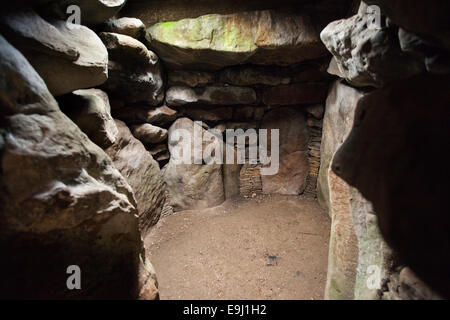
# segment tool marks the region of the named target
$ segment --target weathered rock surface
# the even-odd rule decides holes
[[[91,140],[103,149],[105,149],[112,145],[115,141],[118,133],[118,129],[111,115],[109,100],[106,93],[98,89],[83,89],[75,91],[71,94],[62,97],[59,101],[63,112],[71,118],[84,133],[86,133]]]
[[[450,297],[449,274],[450,260],[447,255],[450,250],[450,242],[448,236],[450,221],[446,206],[447,193],[446,182],[450,176],[448,166],[439,167],[439,179],[429,170],[436,167],[436,158],[442,154],[442,146],[448,144],[449,135],[448,124],[448,108],[450,97],[448,89],[449,77],[427,75],[396,82],[384,89],[375,91],[361,100],[356,110],[355,123],[349,136],[334,158],[333,170],[348,183],[358,189],[362,195],[372,202],[378,217],[381,231],[386,240],[398,254],[400,259],[406,264],[424,281],[444,297]]]
[[[146,255],[142,262],[141,261],[139,272],[139,283],[142,284],[140,289],[139,296],[139,300],[159,300],[158,279],[157,281],[156,272],[153,266]],[[147,252],[147,249],[144,250]]]
[[[0,284],[1,296],[11,298],[77,298],[130,299],[137,298],[140,289],[138,276],[139,262],[142,246],[136,217],[135,202],[131,188],[117,170],[107,155],[87,138],[76,125],[60,111],[57,103],[49,92],[44,82],[21,54],[0,37],[0,111],[1,118],[0,141],[2,172],[0,176],[0,218],[1,222],[0,246],[7,259],[1,259],[0,270],[5,277]],[[69,291],[66,286],[68,266],[77,264],[82,269],[82,289]]]
[[[127,107],[112,111],[114,116],[114,117],[123,121],[129,124],[136,124],[149,123],[158,126],[165,125],[174,121],[181,116],[180,112],[172,109],[166,106],[156,107],[158,108],[139,106],[133,106],[131,107]]]
[[[215,79],[214,73],[197,71],[178,70],[176,71],[172,71],[168,73],[168,86],[185,86],[194,87],[205,86],[213,83]]]
[[[34,1],[30,0],[35,3],[38,2],[42,3],[46,2],[49,4],[41,8],[46,14],[59,19],[66,20],[68,16],[67,12],[67,8],[72,5],[77,5],[81,11],[81,24],[89,26],[95,26],[107,21],[110,18],[116,15],[125,4],[127,0],[58,0],[54,1],[38,0]]]
[[[287,65],[317,58],[324,56],[326,52],[320,41],[318,30],[309,16],[269,11],[252,11],[226,15],[211,14],[192,19],[185,19],[174,22],[159,23],[147,29],[147,39],[152,47],[164,61],[176,67],[217,70],[227,66],[241,64],[245,62],[257,64],[274,65]]]
[[[76,90],[98,86],[105,82],[108,76],[108,53],[104,45],[95,33],[86,27],[72,24],[57,19],[51,24],[43,19],[33,11],[29,10],[21,11],[11,11],[5,10],[0,16],[0,27],[3,35],[16,47],[20,50],[44,80],[52,95],[62,95]]]
[[[421,73],[425,68],[423,62],[412,56],[406,54],[401,49],[398,43],[398,36],[395,28],[384,27],[376,25],[376,12],[368,10],[367,5],[362,3],[358,14],[350,18],[337,21],[331,23],[321,32],[321,38],[327,48],[333,55],[339,71],[349,83],[355,86],[362,87],[367,86],[382,87],[393,80],[407,78],[413,75]]]
[[[298,84],[283,85],[271,88],[265,91],[263,97],[263,103],[267,105],[274,106],[308,104],[320,103],[326,100],[328,85],[327,83],[296,83]]]
[[[237,121],[241,121],[250,120],[254,119],[255,115],[256,112],[257,114],[259,110],[257,111],[256,109],[263,109],[262,107],[244,106],[239,106],[234,108],[233,115],[233,119]]]
[[[166,140],[168,136],[168,130],[146,123],[148,124],[137,125],[132,127],[132,132],[134,137],[135,137],[139,140],[144,144],[155,144],[160,143]]]
[[[445,0],[437,0],[430,2],[426,2],[419,0],[365,0],[366,3],[370,5],[378,5],[383,13],[387,15],[394,23],[412,32],[437,38],[447,45],[447,49],[449,49],[450,42],[448,39],[448,33],[450,29],[450,21],[447,13],[450,9],[450,3]]]
[[[323,105],[319,104],[316,105],[308,106],[306,109],[307,112],[315,118],[318,119],[323,119],[324,113],[325,113],[325,109]]]
[[[202,88],[195,88],[195,89],[186,87],[176,86],[168,89],[166,93],[166,101],[167,105],[175,107],[194,104],[215,105],[230,105],[253,104],[257,102],[256,92],[251,88],[227,86],[225,87],[213,86]]]
[[[113,161],[115,166],[122,174],[132,188],[136,199],[139,218],[139,224],[143,234],[147,231],[149,227],[157,223],[161,214],[165,201],[165,188],[160,169],[158,164],[152,157],[140,141],[133,137],[129,129],[123,122],[116,120],[116,124],[119,130],[119,134],[116,142],[109,148],[106,151]]]
[[[395,274],[390,280],[388,284],[389,290],[383,294],[383,299],[386,300],[440,300],[443,298],[437,294],[430,289],[423,281],[418,278],[410,268],[404,267],[400,272]]]
[[[318,201],[323,207],[330,208],[329,179],[329,170],[331,163],[333,157],[339,147],[346,139],[350,131],[354,121],[354,114],[358,103],[365,94],[361,91],[353,88],[338,81],[334,81],[327,99],[325,110],[326,110],[323,122],[323,126],[321,146],[321,162],[318,183]]]
[[[214,122],[230,120],[233,118],[233,107],[210,107],[204,108],[188,107],[184,110],[184,114],[188,117],[197,121],[203,121]]]
[[[105,32],[116,33],[125,35],[129,36],[138,40],[142,40],[145,36],[145,32],[146,28],[142,21],[136,18],[123,17],[118,19],[112,19],[106,22],[104,29]]]
[[[331,80],[331,76],[325,72],[325,66],[318,65],[316,64],[317,65],[312,65],[306,66],[302,68],[297,68],[300,70],[293,70],[296,71],[292,74],[291,79],[292,82],[314,82],[329,81]]]
[[[283,72],[278,69],[264,67],[258,66],[242,66],[234,67],[228,68],[221,72],[220,77],[220,81],[231,85],[242,86],[249,86],[260,85],[275,86],[283,84],[289,84],[291,80],[289,76],[283,74]]]
[[[328,273],[325,299],[378,299],[377,282],[372,288],[367,285],[369,278],[373,272],[377,272],[382,283],[388,276],[390,257],[390,251],[381,236],[377,226],[377,221],[371,203],[367,200],[355,189],[351,187],[331,170],[330,164],[338,149],[346,139],[354,123],[356,106],[364,96],[363,92],[336,81],[332,87],[327,102],[323,128],[321,151],[321,164],[318,183],[318,197],[321,204],[327,207],[332,220],[330,239]]]
[[[197,130],[204,135],[209,142],[203,142],[203,149],[210,145],[215,146],[224,143],[187,118],[180,118],[169,128],[169,149],[171,156],[169,163],[164,167],[163,172],[164,177],[169,193],[169,203],[175,211],[206,208],[215,206],[220,204],[225,200],[221,164],[201,164],[202,152],[194,146],[194,130]],[[191,143],[191,147],[190,162],[193,164],[178,163],[182,161],[183,152],[179,152],[183,145]],[[177,129],[187,130],[192,137],[190,142],[184,135],[182,139],[174,135]],[[200,164],[194,164],[194,154],[198,155],[200,159]]]
[[[263,118],[261,126],[262,129],[268,129],[268,150],[271,151],[271,144],[270,129],[279,129],[279,170],[277,174],[262,176],[263,193],[270,194],[298,195],[302,193],[306,186],[306,179],[309,167],[307,154],[309,134],[305,119],[301,112],[293,108],[283,108],[282,112],[278,110],[269,111]]]
[[[174,121],[179,117],[179,115],[178,111],[172,109],[166,106],[162,106],[157,108],[156,108],[148,112],[147,121],[148,123],[156,125],[164,125]]]
[[[109,61],[108,65],[109,71],[109,76],[108,80],[102,87],[112,96],[120,99],[127,103],[145,102],[150,105],[155,106],[159,105],[164,99],[164,86],[159,59],[153,52],[148,50],[144,44],[133,38],[122,34],[102,32],[99,36],[105,44],[109,54]]]
[[[154,147],[150,150],[150,152],[153,158],[155,159],[160,156],[164,154],[168,153],[168,148],[167,144],[163,143],[165,144],[160,144]]]
[[[143,0],[130,0],[120,13],[124,16],[138,17],[147,25],[152,25],[159,22],[174,21],[187,18],[196,18],[203,15],[214,13],[222,15],[240,12],[245,12],[257,10],[267,10],[271,9],[276,10],[282,8],[289,12],[295,12],[312,14],[315,21],[321,21],[321,30],[330,21],[335,20],[348,14],[348,9],[352,0],[322,0],[318,1],[312,0],[267,0],[263,1],[259,0],[229,0],[225,1],[207,0],[202,0],[195,2],[195,6],[185,0],[152,0],[151,2]]]
[[[234,159],[234,163],[227,164],[225,161],[223,165],[222,169],[224,189],[224,196],[226,200],[231,199],[240,195],[240,174],[243,164],[238,164],[237,157],[238,153],[237,152],[237,148],[234,146],[228,146],[224,150],[224,161],[228,152],[232,152]]]

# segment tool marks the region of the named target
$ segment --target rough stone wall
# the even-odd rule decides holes
[[[320,157],[320,133],[323,115],[323,107],[331,78],[325,71],[327,58],[323,59],[322,45],[318,39],[317,26],[313,25],[309,17],[301,16],[299,22],[295,22],[296,13],[284,13],[281,17],[278,12],[258,11],[242,14],[238,13],[228,16],[215,15],[214,21],[224,21],[233,24],[247,17],[261,20],[259,34],[274,33],[263,39],[252,33],[246,36],[247,30],[241,31],[243,39],[233,38],[238,46],[249,37],[255,41],[255,47],[237,49],[233,47],[220,48],[224,39],[215,38],[209,43],[199,44],[193,40],[195,35],[185,34],[181,43],[169,35],[182,27],[183,21],[152,26],[147,29],[146,43],[159,57],[159,63],[163,64],[166,81],[164,106],[154,107],[139,103],[129,103],[115,99],[112,103],[112,115],[131,126],[142,126],[149,124],[165,130],[170,129],[175,120],[183,117],[202,122],[205,129],[214,129],[220,132],[224,140],[226,129],[258,130],[275,121],[278,130],[287,130],[279,140],[288,147],[281,147],[288,152],[281,155],[281,169],[268,192],[272,193],[299,194],[306,192],[315,196]],[[258,174],[258,170],[247,170],[237,166],[223,165],[222,176],[226,197],[264,192],[264,184],[269,182]],[[163,169],[171,157],[166,152],[171,148],[170,130],[166,140],[156,143],[144,143],[151,153],[157,155],[166,149],[160,165]],[[295,62],[287,57],[302,46],[309,46],[312,50],[307,55],[300,54]],[[303,41],[292,45],[292,39],[297,40],[297,23],[306,24]],[[198,25],[197,32],[201,33],[205,24],[200,22],[211,17],[201,17],[190,21],[191,26]],[[206,24],[217,34],[227,33],[221,25],[214,22]],[[277,28],[264,30],[268,25],[266,19],[270,19]],[[278,39],[276,44],[270,46],[270,54],[264,47],[273,40]],[[265,120],[271,112],[277,115],[277,120]],[[304,119],[305,125],[299,126],[299,122],[295,123],[296,116]],[[275,65],[275,57],[280,61],[284,66]],[[234,27],[244,29],[245,25],[237,23]],[[164,115],[164,121],[159,121],[158,115]],[[177,196],[169,191],[169,199]],[[201,194],[191,195],[195,198],[202,198]],[[267,54],[271,55],[269,61],[263,57]],[[186,182],[195,185],[195,180]],[[211,185],[217,183],[208,180]],[[304,141],[298,138],[305,136]],[[275,188],[279,184],[283,188]],[[189,57],[186,61],[186,51]],[[166,174],[172,174],[165,169]]]
[[[323,120],[318,120],[313,118],[309,118],[313,121],[308,121],[310,136],[308,147],[309,173],[307,177],[307,185],[304,193],[316,197],[317,195],[317,188],[321,157],[320,152],[322,137],[322,128]]]
[[[432,160],[418,150],[433,149],[448,137],[448,127],[440,122],[429,122],[430,116],[444,113],[444,105],[448,103],[448,91],[441,86],[449,71],[447,42],[442,41],[442,29],[431,30],[429,26],[445,26],[439,8],[448,4],[429,5],[419,1],[366,1],[372,4],[380,4],[379,10],[374,10],[362,2],[357,14],[347,19],[330,23],[321,33],[322,39],[333,56],[328,71],[346,80],[346,85],[337,83],[328,98],[322,143],[322,164],[319,176],[319,201],[328,207],[333,219],[331,237],[328,297],[336,297],[345,292],[344,298],[367,299],[434,299],[440,297],[409,271],[413,270],[438,291],[448,295],[448,274],[442,272],[444,265],[448,265],[448,257],[438,262],[437,257],[448,251],[448,215],[439,215],[439,184],[427,169]],[[366,271],[371,264],[381,270],[382,287],[373,292],[367,285],[368,275]],[[428,37],[410,31],[418,29],[426,30]],[[342,232],[336,232],[340,224],[335,222],[344,221]],[[416,26],[407,22],[418,21]],[[392,252],[385,241],[392,247]]]
[[[282,9],[288,12],[298,11],[303,12],[308,11],[316,13],[318,17],[323,19],[325,23],[345,16],[348,12],[348,8],[351,0],[284,0],[251,0],[247,1],[235,0],[218,1],[212,0],[196,0],[194,6],[191,0],[153,0],[150,6],[147,0],[128,0],[127,5],[121,10],[120,15],[124,17],[135,17],[141,19],[147,26],[160,22],[175,21],[186,18],[194,18],[208,14],[227,14],[246,11],[273,9]]]
[[[245,197],[253,197],[254,194],[258,195],[262,193],[262,184],[260,171],[262,166],[260,165],[244,165],[241,170],[239,180],[239,186],[240,194]]]
[[[160,0],[154,1],[130,0],[120,16],[140,17],[144,22],[130,18],[114,19],[104,24],[123,7],[125,0],[110,1],[109,7],[100,1],[73,0],[82,7],[85,26],[69,29],[64,19],[67,0],[56,1],[48,7],[45,0],[37,2],[42,16],[32,9],[12,8],[2,12],[0,22],[0,46],[2,77],[0,146],[2,159],[1,194],[1,247],[15,253],[15,260],[1,262],[5,274],[14,274],[15,263],[22,268],[35,260],[42,261],[43,282],[77,254],[90,252],[79,260],[90,274],[87,284],[91,291],[75,298],[116,297],[156,299],[158,295],[155,275],[143,251],[140,234],[173,210],[171,200],[180,203],[178,210],[217,204],[229,197],[264,192],[266,179],[260,176],[261,165],[208,166],[202,163],[177,171],[172,164],[175,144],[170,137],[176,122],[190,125],[193,119],[203,121],[203,129],[216,128],[222,135],[226,129],[258,129],[277,125],[283,132],[281,171],[271,188],[279,184],[282,193],[315,194],[317,180],[319,201],[327,207],[333,219],[327,297],[339,299],[439,299],[411,269],[448,297],[448,259],[448,219],[442,219],[440,203],[445,203],[446,195],[428,174],[429,160],[416,154],[417,141],[426,141],[422,150],[440,149],[448,136],[447,113],[448,95],[440,94],[449,74],[447,0],[433,5],[417,1],[366,1],[383,7],[382,27],[370,28],[375,14],[363,2],[357,15],[329,25],[320,36],[333,57],[328,70],[359,90],[337,82],[330,93],[324,121],[323,109],[330,81],[323,68],[329,56],[319,38],[319,31],[334,18],[344,17],[351,1],[214,1]],[[13,292],[16,297],[75,297],[63,289],[59,278],[45,289],[30,287],[11,276],[10,288],[2,287],[2,293]],[[380,269],[381,289],[367,287],[370,266]],[[407,141],[403,154],[408,158],[391,171],[392,163],[384,163]],[[112,285],[98,289],[98,274],[110,273]],[[379,219],[382,233],[404,261],[392,256],[377,227]],[[385,118],[372,110],[379,101],[390,108]],[[425,245],[414,238],[425,226],[430,230]],[[45,259],[46,251],[63,252],[60,260]],[[376,136],[380,124],[389,125],[388,136]],[[120,287],[117,276],[127,274],[131,280]],[[425,207],[417,199],[427,198],[433,207]],[[434,132],[427,131],[422,122],[434,124]],[[406,194],[410,198],[392,198],[392,194]],[[186,190],[190,201],[179,200]],[[414,182],[408,177],[411,173],[420,175]],[[140,231],[134,213],[140,217]],[[421,216],[429,211],[434,218]],[[403,182],[399,187],[391,177]],[[370,97],[363,98],[369,86]],[[351,139],[346,138],[353,125]],[[381,140],[382,144],[366,143]]]

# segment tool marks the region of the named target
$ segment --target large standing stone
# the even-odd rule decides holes
[[[177,86],[169,88],[166,94],[166,103],[170,106],[174,106],[174,107],[194,104],[215,105],[232,105],[253,104],[257,102],[256,92],[251,88],[227,86],[221,87],[217,86],[213,86],[202,88],[193,88]]]
[[[75,124],[60,111],[57,103],[49,92],[44,82],[21,54],[0,37],[0,115],[2,126],[0,130],[0,162],[2,168],[0,178],[0,218],[1,222],[0,247],[6,258],[0,260],[0,271],[4,276],[0,284],[0,295],[4,298],[77,298],[132,298],[137,298],[139,293],[138,273],[142,246],[132,190],[105,153],[88,139]],[[67,290],[67,268],[72,265],[80,266],[82,274],[82,290]]]
[[[277,174],[262,176],[263,193],[268,194],[274,194],[297,195],[301,194],[305,189],[307,176],[309,167],[308,160],[308,144],[309,134],[305,119],[301,112],[293,108],[285,108],[270,111],[264,116],[261,127],[263,129],[268,129],[268,153],[271,149],[271,142],[270,130],[273,129],[279,130],[279,170]]]
[[[164,177],[169,193],[169,204],[177,211],[192,209],[199,209],[211,207],[221,204],[224,200],[224,191],[222,175],[222,164],[194,164],[194,154],[197,153],[201,156],[202,154],[200,150],[194,146],[194,131],[196,127],[211,143],[203,142],[203,148],[209,145],[223,144],[222,139],[218,139],[214,137],[200,126],[187,118],[180,118],[169,128],[169,149],[171,156],[170,161],[163,170]],[[176,163],[181,160],[179,148],[190,141],[185,138],[181,139],[175,138],[174,133],[179,129],[187,130],[190,134],[191,138],[191,150],[190,161],[192,164]]]
[[[387,278],[390,267],[390,251],[381,236],[377,226],[377,221],[371,203],[367,200],[355,189],[351,187],[331,170],[330,164],[338,149],[346,139],[354,123],[356,106],[364,96],[363,92],[336,81],[331,88],[327,102],[323,128],[321,151],[321,163],[318,184],[318,197],[321,204],[327,207],[332,220],[329,251],[327,284],[325,294],[325,299],[378,299],[379,295],[376,282],[372,288],[367,285],[372,274],[376,271],[381,282]]]
[[[337,80],[332,86],[328,97],[325,110],[326,110],[323,122],[321,149],[321,162],[318,181],[318,201],[324,207],[330,208],[330,200],[328,176],[332,158],[339,147],[345,140],[349,133],[354,120],[354,114],[357,104],[364,95],[363,92],[346,85]]]
[[[98,89],[84,89],[75,91],[71,94],[64,96],[59,100],[63,111],[72,119],[83,132],[87,134],[89,138],[103,149],[105,149],[112,145],[115,141],[118,133],[117,127],[111,115],[109,100],[106,93]]]
[[[258,64],[273,65],[287,65],[326,56],[326,51],[320,41],[318,30],[309,16],[269,11],[252,11],[227,15],[220,15],[214,14],[202,16],[195,19],[185,19],[175,22],[158,23],[147,30],[147,38],[151,46],[165,62],[177,67],[187,67],[197,69],[220,69],[226,66],[241,64],[245,62]]]
[[[119,134],[116,143],[106,150],[107,154],[111,157],[116,167],[122,174],[132,188],[136,198],[139,217],[139,222],[142,232],[145,233],[150,227],[158,222],[165,202],[165,188],[161,173],[158,164],[140,141],[133,137],[129,129],[123,122],[116,120],[116,123],[119,130]]]
[[[0,18],[0,27],[3,35],[22,52],[46,83],[50,91],[54,95],[66,94],[78,89],[90,88],[100,85],[108,79],[108,52],[98,36],[91,30],[84,26],[71,24],[60,20],[55,20],[51,24],[44,20],[32,10],[24,11],[5,11]]]
[[[119,99],[127,103],[144,102],[150,105],[155,106],[159,105],[164,98],[164,87],[159,59],[153,52],[148,50],[144,44],[133,38],[128,36],[115,33],[101,32],[100,37],[107,47],[109,55],[109,76],[108,81],[102,86],[110,95]]]
[[[443,146],[448,145],[449,137],[448,127],[450,96],[448,88],[449,77],[427,75],[396,82],[384,89],[375,91],[361,100],[358,104],[355,117],[355,123],[349,136],[334,158],[333,169],[339,176],[356,188],[372,203],[379,219],[379,225],[384,237],[402,259],[419,277],[445,297],[450,297],[449,277],[450,261],[448,254],[450,250],[450,241],[448,235],[450,224],[447,205],[448,193],[447,182],[450,177],[448,166],[436,167],[436,162],[443,154]],[[430,168],[436,168],[438,172],[438,179],[436,173]]]
[[[348,19],[344,19],[330,23],[321,33],[321,38],[327,48],[334,56],[340,74],[342,74],[348,82],[355,86],[362,87],[366,86],[381,87],[394,80],[408,77],[422,72],[425,68],[423,62],[411,56],[405,54],[401,49],[398,43],[398,36],[396,30],[376,25],[377,17],[377,12],[368,10],[367,5],[362,3],[358,14]]]

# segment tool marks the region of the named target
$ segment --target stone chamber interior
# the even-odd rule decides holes
[[[449,142],[450,98],[450,5],[449,1],[389,0],[279,0],[275,1],[155,0],[19,0],[0,11],[0,245],[5,258],[0,260],[0,272],[7,277],[0,283],[0,298],[65,299],[272,299],[411,300],[447,299],[450,295],[450,220],[447,207],[449,170],[447,165],[439,166]],[[250,150],[263,139],[250,140],[249,133],[279,129],[279,169],[275,175],[262,174],[269,165],[259,157],[251,161]],[[239,158],[238,140],[245,141],[243,162],[223,163],[196,162],[194,153],[211,147],[225,150],[221,158]],[[67,267],[77,265],[82,272],[82,289],[69,289]],[[201,144],[177,137],[178,130],[203,137]],[[180,164],[180,150],[188,146],[195,151],[187,157],[191,164]],[[227,131],[238,130],[236,141],[227,142]],[[268,149],[277,142],[271,132],[267,140]]]

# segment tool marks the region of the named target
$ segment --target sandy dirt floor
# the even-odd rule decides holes
[[[150,258],[157,272],[161,299],[323,299],[326,277],[330,220],[326,212],[320,208],[315,199],[308,197],[265,196],[254,199],[229,201],[219,207],[197,211],[185,211],[163,218],[151,231],[144,241],[150,253]]]

